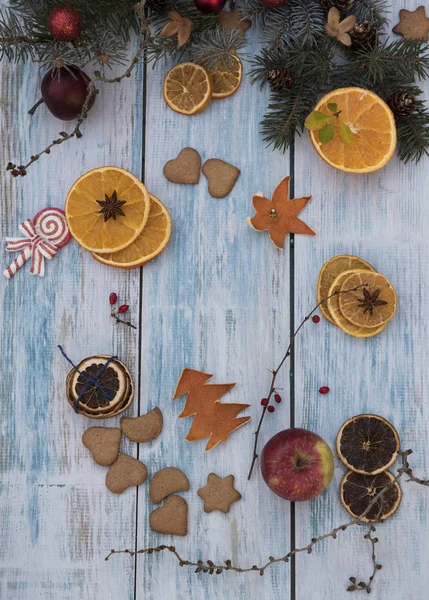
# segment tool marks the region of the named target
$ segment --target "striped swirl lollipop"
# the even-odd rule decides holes
[[[19,251],[20,255],[14,260],[4,272],[4,276],[9,279],[31,258],[32,263],[30,273],[43,277],[45,273],[45,263],[44,259],[51,260],[58,250],[69,242],[71,238],[64,211],[57,208],[44,208],[35,215],[34,220],[28,219],[23,223],[19,227],[25,237],[21,238],[7,238],[7,244],[6,251],[13,252]]]

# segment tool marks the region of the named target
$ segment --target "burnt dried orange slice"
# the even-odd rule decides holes
[[[400,441],[397,431],[387,420],[380,416],[371,414],[361,414],[346,421],[339,430],[336,441],[336,450],[341,461],[352,471],[363,474],[374,475],[387,470],[396,460],[400,445]]]
[[[110,357],[102,355],[86,358],[78,364],[76,369],[72,369],[69,373],[66,380],[66,393],[69,404],[74,408],[78,401],[77,412],[93,419],[106,419],[121,413],[131,404],[134,396],[134,388],[131,375],[126,366],[119,359],[114,359],[105,366]],[[96,380],[103,391],[97,386],[92,384],[90,380]]]
[[[363,475],[349,470],[344,476],[340,484],[340,499],[343,506],[352,517],[360,517],[367,510],[369,505],[380,492],[385,487],[395,479],[392,473],[388,471],[374,475]],[[382,497],[378,499],[361,520],[364,522],[375,522],[389,518],[396,512],[401,502],[402,496],[401,488],[398,482],[393,482],[386,490]]]

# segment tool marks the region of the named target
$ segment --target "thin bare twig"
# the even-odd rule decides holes
[[[290,342],[285,354],[279,364],[277,368],[271,371],[272,375],[270,389],[267,398],[269,402],[275,390],[275,384],[277,376],[283,365],[290,355],[293,348],[295,339],[302,328],[311,317],[316,310],[324,303],[331,298],[338,295],[352,292],[368,285],[366,284],[362,284],[351,289],[343,291],[339,290],[321,300],[303,320],[290,339]],[[248,480],[252,479],[251,478],[255,463],[258,457],[257,449],[259,436],[262,424],[267,410],[267,406],[264,406],[259,421],[257,429],[254,433],[255,437],[252,460],[248,475]]]
[[[25,176],[28,168],[42,156],[45,154],[50,154],[52,148],[61,144],[75,137],[79,139],[83,137],[81,129],[82,124],[87,118],[92,99],[100,92],[96,86],[97,83],[119,83],[125,78],[130,76],[149,43],[151,39],[148,21],[142,20],[142,32],[144,35],[144,39],[140,44],[128,67],[121,75],[111,78],[107,78],[102,75],[100,71],[95,71],[94,78],[88,83],[86,98],[80,114],[77,119],[75,127],[72,132],[68,133],[63,131],[59,133],[59,137],[51,142],[48,146],[38,153],[31,156],[29,161],[26,164],[20,165],[10,162],[6,165],[6,170],[11,171],[12,177]]]
[[[210,560],[189,560],[182,557],[174,546],[159,545],[161,546],[132,551],[128,549],[118,551],[113,549],[104,559],[108,560],[114,554],[126,553],[132,556],[143,554],[149,555],[167,550],[173,554],[181,567],[195,567],[195,573],[219,574],[230,570],[239,573],[258,572],[262,576],[268,568],[277,563],[289,562],[290,558],[299,553],[312,553],[314,547],[322,541],[329,538],[336,539],[339,533],[345,531],[352,526],[366,524],[363,520],[375,504],[384,497],[387,490],[405,475],[409,476],[409,481],[427,486],[429,482],[415,477],[409,465],[407,457],[411,454],[412,450],[398,451],[398,455],[401,459],[402,463],[395,478],[386,484],[373,498],[361,515],[350,520],[335,528],[330,532],[311,539],[310,543],[302,547],[291,550],[283,556],[278,558],[270,556],[265,564],[259,566],[241,567],[232,564],[230,559],[225,560],[222,564],[217,564]],[[379,566],[376,560],[375,547],[378,539],[370,536],[374,569],[378,570]],[[375,574],[370,579],[370,584],[374,581]]]

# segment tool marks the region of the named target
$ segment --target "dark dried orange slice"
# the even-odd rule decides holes
[[[387,420],[380,416],[369,414],[362,414],[351,418],[343,424],[338,433],[336,443],[336,447],[339,458],[349,469],[358,473],[372,475],[380,473],[389,468],[396,460],[400,444],[399,436],[396,430]]]
[[[340,484],[340,499],[342,504],[348,513],[353,517],[361,517],[370,504],[381,490],[394,480],[392,473],[388,471],[374,475],[363,475],[349,470],[344,476]],[[401,502],[402,494],[401,488],[398,481],[387,487],[382,497],[378,499],[361,520],[365,522],[375,522],[381,520],[385,520],[394,514],[397,510]]]
[[[134,387],[131,375],[128,369],[119,359],[115,358],[103,369],[110,357],[101,355],[87,358],[83,360],[78,364],[76,369],[72,369],[69,373],[66,380],[66,393],[69,404],[75,408],[78,401],[77,412],[93,419],[104,419],[115,416],[125,410],[132,402],[134,395]],[[91,383],[95,378],[103,391]]]

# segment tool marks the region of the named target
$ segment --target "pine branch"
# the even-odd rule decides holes
[[[423,80],[429,77],[429,46],[421,41],[401,39],[391,43],[387,42],[368,51],[355,53],[354,57],[349,55],[349,60],[337,70],[333,83],[335,87],[351,86],[356,85],[370,88],[388,81],[400,82],[404,85],[413,83],[416,79]]]
[[[388,22],[387,14],[391,8],[391,3],[386,0],[358,0],[352,4],[352,7],[348,13],[355,16],[358,23],[367,22],[378,29],[386,25]]]
[[[398,155],[400,159],[405,162],[419,162],[423,155],[429,156],[429,112],[425,102],[418,100],[415,111],[407,117],[395,115],[398,143]]]

